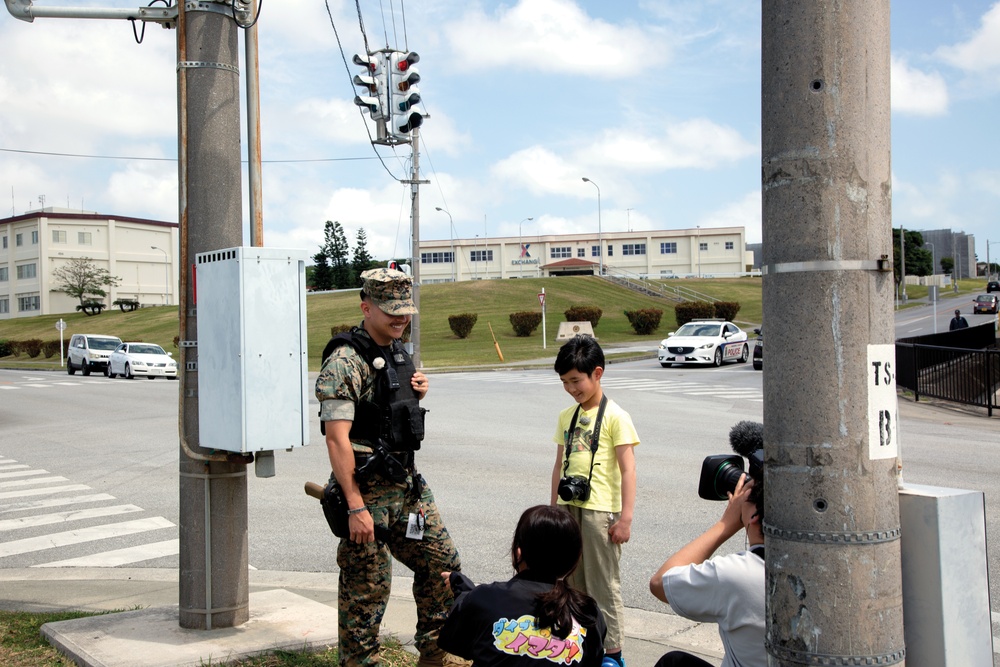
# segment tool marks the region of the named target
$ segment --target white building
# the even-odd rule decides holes
[[[54,289],[52,272],[72,259],[86,257],[120,280],[120,285],[109,289],[104,302],[109,307],[117,299],[134,299],[144,306],[176,303],[178,223],[102,215],[97,213],[50,207],[18,216],[0,219],[0,319],[74,312],[79,301]]]
[[[566,275],[599,274],[602,248],[605,274],[634,276],[654,279],[678,277],[732,276],[746,273],[753,259],[745,253],[745,230],[742,226],[721,228],[619,232],[566,235],[551,235],[421,241],[420,280],[422,284],[482,279],[526,278]]]

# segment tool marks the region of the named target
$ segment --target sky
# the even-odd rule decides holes
[[[372,50],[389,47],[418,52],[425,121],[420,133],[421,209],[421,240],[590,232],[615,231],[745,226],[748,243],[761,241],[760,3],[744,0],[422,0],[405,4],[397,0],[264,0],[259,18],[264,238],[268,247],[318,250],[326,220],[340,221],[353,248],[359,227],[367,232],[369,253],[380,259],[409,255],[409,210],[408,147],[373,147],[355,97],[353,54],[366,51],[360,23]],[[150,24],[140,45],[127,21],[47,19],[24,22],[0,10],[0,217],[50,206],[169,221],[177,220],[175,31]],[[1000,257],[1000,131],[1000,1],[905,0],[891,5],[893,225],[915,230],[949,228],[975,235],[978,259],[985,261],[987,238],[993,241],[990,258]],[[139,7],[142,1],[34,0],[36,6]]]

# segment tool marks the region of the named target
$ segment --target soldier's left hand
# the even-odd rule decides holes
[[[418,399],[422,399],[426,395],[428,388],[428,377],[418,370],[411,376],[411,386]]]

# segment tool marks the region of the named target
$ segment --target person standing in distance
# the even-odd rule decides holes
[[[564,388],[578,403],[560,412],[554,440],[558,448],[551,481],[551,504],[563,506],[580,523],[583,545],[580,565],[571,576],[570,584],[596,599],[607,621],[604,664],[608,667],[625,667],[622,652],[624,637],[624,607],[621,592],[620,558],[623,544],[630,539],[636,491],[636,473],[634,449],[640,442],[629,414],[603,394],[601,384],[605,363],[603,350],[592,336],[578,335],[560,347],[554,366],[562,381]]]
[[[955,312],[955,316],[950,322],[949,330],[953,330],[965,328],[969,326],[967,321],[961,314],[960,310],[956,308]]]
[[[420,667],[440,667],[452,658],[437,647],[437,637],[454,597],[439,572],[461,570],[459,555],[440,516],[432,492],[414,466],[414,453],[423,437],[423,410],[417,406],[428,390],[428,378],[416,368],[399,341],[416,308],[411,295],[411,277],[391,269],[375,269],[362,273],[361,304],[364,321],[351,332],[352,342],[334,347],[324,361],[315,386],[333,477],[348,505],[349,536],[341,539],[337,552],[339,574],[339,664],[343,667],[369,667],[379,664],[379,628],[390,593],[393,556],[414,572],[413,593],[417,606],[416,645]],[[373,350],[376,345],[372,364],[358,350]]]

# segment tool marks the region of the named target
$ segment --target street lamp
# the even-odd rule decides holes
[[[519,223],[519,277],[523,276],[523,261],[524,251],[522,243],[521,227],[524,221],[532,221],[534,217],[527,217]]]
[[[604,276],[603,248],[601,226],[601,198],[599,186],[587,177],[581,179],[585,182],[589,182],[597,188],[598,198],[598,214],[599,232],[598,236],[599,266],[599,275]]]
[[[169,260],[167,252],[162,248],[155,246],[150,246],[152,250],[157,250],[164,253],[165,280],[164,289],[165,290],[164,297],[164,301],[165,305],[169,305],[169,295],[170,291],[169,278]]]
[[[701,267],[701,253],[700,230],[700,225],[696,226],[697,232],[698,256],[698,262],[697,266],[698,270],[698,278],[702,278]]]
[[[990,258],[990,245],[1000,245],[1000,241],[994,242],[990,242],[987,238],[987,259],[986,274],[987,282],[991,281],[992,275],[992,266]]]
[[[448,215],[450,223],[450,232],[451,246],[453,269],[453,282],[457,282],[457,263],[455,254],[453,221],[450,212],[440,207],[436,207],[435,211],[444,212]]]

